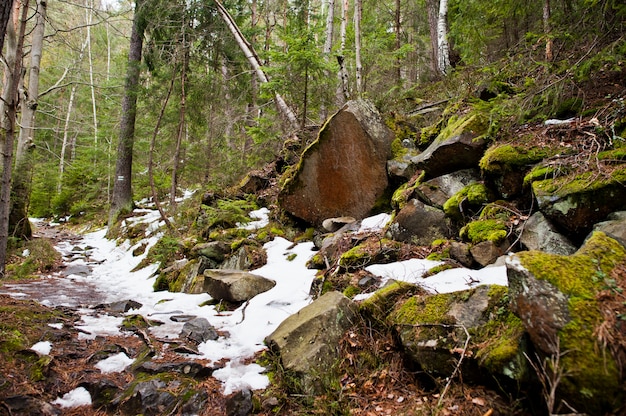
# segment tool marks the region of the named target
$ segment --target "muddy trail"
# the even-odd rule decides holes
[[[51,270],[33,279],[4,281],[0,287],[0,409],[0,415],[39,415],[178,414],[217,415],[227,414],[226,407],[227,398],[222,395],[220,382],[210,376],[217,365],[193,357],[193,348],[186,346],[184,342],[163,342],[150,334],[149,327],[159,324],[158,320],[149,321],[139,315],[126,315],[133,305],[131,301],[106,304],[107,294],[102,292],[92,283],[81,278],[89,275],[99,260],[90,258],[92,248],[85,245],[80,235],[69,232],[59,227],[38,223],[34,238],[48,239],[62,254],[62,261]],[[108,336],[94,336],[82,330],[80,326],[85,317],[104,315],[126,318],[119,333]],[[132,366],[120,371],[98,369],[98,363],[122,355],[133,361]],[[36,346],[48,346],[49,352],[44,354]]]

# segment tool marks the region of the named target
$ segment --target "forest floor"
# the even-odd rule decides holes
[[[97,304],[102,300],[100,294],[88,285],[64,278],[72,265],[58,257],[29,278],[5,280],[0,289],[0,415],[48,414],[53,415],[94,415],[121,414],[111,409],[97,410],[98,404],[66,409],[50,403],[81,385],[111,383],[121,387],[132,381],[133,375],[129,372],[103,374],[93,367],[104,353],[123,352],[132,357],[149,343],[156,350],[162,350],[159,340],[153,337],[147,339],[132,332],[92,339],[81,338],[75,324],[82,318],[78,311],[82,304]],[[282,389],[281,383],[272,384],[266,391],[254,391],[255,414],[265,415],[322,414],[386,415],[501,415],[522,414],[520,403],[512,396],[507,398],[488,388],[463,384],[461,376],[448,385],[446,380],[434,380],[408,370],[391,334],[380,334],[365,325],[347,333],[341,344],[345,358],[341,364],[341,386],[315,398],[292,395]],[[225,415],[228,398],[223,395],[221,382],[211,376],[200,380],[200,386],[209,395],[201,415]],[[80,242],[81,236],[62,227],[51,227],[39,224],[32,243],[54,245]],[[29,347],[44,339],[53,342],[54,348],[50,355],[39,355]],[[171,352],[159,356],[158,363],[175,363],[190,359]],[[55,298],[65,305],[73,298],[75,305],[48,308],[39,301]],[[25,260],[17,254],[12,259],[13,263]]]

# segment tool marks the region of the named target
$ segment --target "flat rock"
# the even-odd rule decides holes
[[[255,274],[238,270],[212,269],[208,269],[204,271],[204,290],[208,293],[215,299],[224,300],[230,302],[244,302],[251,299],[255,296],[271,289],[276,285],[275,281],[266,278]]]

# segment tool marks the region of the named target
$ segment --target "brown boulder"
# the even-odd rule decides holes
[[[328,121],[321,129],[317,140],[305,150],[297,167],[288,173],[279,197],[282,207],[294,216],[316,225],[321,225],[322,221],[328,218],[346,216],[362,219],[370,213],[379,199],[383,196],[388,185],[386,162],[390,154],[390,145],[394,134],[385,125],[380,115],[372,104],[366,101],[359,100],[349,102]]]

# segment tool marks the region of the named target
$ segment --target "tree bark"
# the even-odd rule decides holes
[[[253,69],[260,83],[268,83],[268,78],[264,71],[259,57],[244,36],[229,13],[219,0],[215,0],[218,12],[233,35],[240,48]],[[298,119],[294,111],[287,104],[279,93],[275,93],[275,99],[276,105],[280,113],[286,120],[291,128],[295,130],[299,127]]]
[[[362,12],[362,0],[355,0],[354,20],[355,42],[355,64],[356,86],[358,96],[361,97],[363,90],[362,68],[361,55],[361,33],[360,29]]]
[[[431,71],[434,77],[439,74],[438,57],[438,46],[437,29],[438,21],[437,17],[438,11],[438,0],[427,0],[426,4],[429,26],[430,37],[431,43]]]
[[[20,174],[14,177],[12,186],[11,209],[9,219],[9,233],[19,238],[29,238],[33,235],[28,216],[28,211],[33,165],[32,152],[34,148],[35,116],[39,98],[39,82],[40,66],[43,48],[43,44],[47,7],[46,0],[37,0],[37,5],[35,17],[36,21],[32,34],[31,56],[28,86],[24,92],[21,101],[21,120],[15,158],[15,170]]]
[[[28,16],[28,0],[24,0],[15,3],[12,12],[15,22],[15,26],[11,21],[7,26],[7,52],[5,56],[6,67],[5,78],[2,95],[2,107],[0,113],[2,127],[0,131],[2,142],[2,172],[0,188],[0,277],[4,277],[6,264],[9,230],[10,195],[12,177],[13,147],[15,140],[15,129],[18,100],[18,88],[21,77],[24,39],[25,28]],[[19,24],[16,18],[20,10],[20,5],[22,14]],[[19,33],[16,32],[19,27]]]
[[[176,145],[173,158],[172,173],[170,196],[170,208],[173,212],[176,206],[176,195],[178,184],[178,174],[180,162],[183,137],[186,131],[186,88],[187,68],[189,60],[189,51],[186,42],[185,23],[183,20],[182,31],[182,57],[180,81],[181,83],[181,93],[179,105],[179,121],[178,125]]]
[[[337,76],[338,76],[339,84],[336,93],[336,104],[339,108],[344,105],[347,100],[349,95],[348,90],[348,74],[345,65],[345,59],[344,54],[346,45],[347,31],[347,21],[349,5],[349,0],[342,0],[342,9],[340,29],[340,49],[337,58],[339,69]]]
[[[551,23],[550,25],[551,11],[550,0],[544,0],[543,11],[543,17],[544,35],[546,39],[545,54],[545,60],[550,63],[553,59],[553,42],[551,32]]]
[[[146,0],[137,0],[136,3],[131,34],[124,94],[122,101],[122,113],[121,117],[114,185],[109,216],[109,230],[117,222],[121,214],[131,212],[133,205],[131,180],[132,176],[133,147],[137,106],[137,98],[139,89],[140,67],[142,57],[143,39],[145,25],[142,8]]]
[[[326,18],[326,23],[325,42],[323,48],[323,55],[325,60],[328,65],[330,60],[330,55],[332,48],[334,29],[334,16],[335,0],[328,0],[328,12]],[[325,102],[322,102],[320,113],[320,117],[323,123],[325,121],[328,115],[328,110]],[[326,79],[330,79],[331,74],[329,69],[324,69],[324,75]]]
[[[4,0],[0,6],[0,52],[2,51],[6,32],[8,23],[10,19],[13,2],[12,0]]]
[[[447,22],[448,0],[440,0],[437,26],[438,64],[438,71],[443,75],[447,75],[450,67],[450,59],[449,46],[447,37]]]

